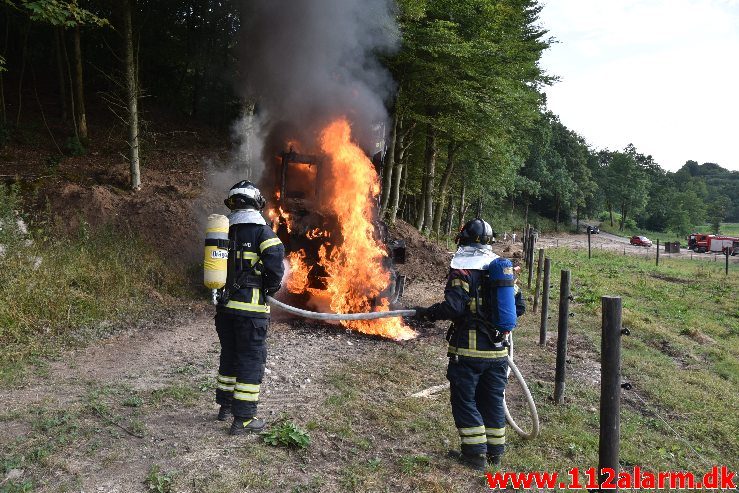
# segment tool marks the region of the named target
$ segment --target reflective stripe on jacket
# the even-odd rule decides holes
[[[230,292],[228,302],[224,305],[218,305],[217,309],[219,313],[230,313],[259,318],[269,318],[270,308],[266,303],[264,291],[279,288],[284,271],[283,261],[285,253],[284,246],[280,240],[268,226],[262,224],[246,223],[232,225],[229,229],[229,238],[232,248],[229,249],[229,268],[226,287],[231,288],[244,270],[251,271],[254,277],[259,280],[260,287],[248,286],[243,286],[235,292]]]
[[[447,336],[449,343],[448,354],[472,358],[500,358],[507,356],[507,351],[500,341],[494,341],[495,335],[480,322],[475,320],[475,316],[478,312],[477,299],[483,300],[481,291],[483,278],[487,275],[487,271],[475,270],[450,269],[444,293],[445,301],[432,305],[429,309],[429,317],[434,320],[450,320],[454,323]],[[517,312],[523,313],[525,308],[520,290],[517,290],[516,297]],[[479,295],[475,298],[476,291]]]

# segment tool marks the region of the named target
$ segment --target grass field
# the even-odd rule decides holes
[[[623,338],[623,378],[635,387],[623,393],[621,462],[624,467],[638,465],[655,470],[676,469],[701,470],[717,463],[739,467],[739,392],[739,270],[735,266],[727,279],[719,266],[690,264],[667,260],[658,269],[651,261],[599,252],[589,263],[584,253],[556,250],[550,252],[555,272],[565,268],[572,271],[575,316],[570,324],[570,361],[566,405],[556,407],[550,399],[553,391],[554,347],[539,348],[535,343],[538,338],[538,318],[528,314],[516,335],[517,360],[531,371],[527,376],[542,418],[543,434],[535,441],[524,441],[510,434],[510,449],[506,461],[507,470],[569,469],[575,465],[585,466],[597,464],[598,405],[599,394],[597,357],[600,349],[600,296],[621,295],[624,303],[623,325],[631,329],[631,336]],[[386,379],[377,376],[378,364],[347,367],[343,374],[360,378],[343,377],[336,383],[343,399],[335,402],[343,420],[387,428],[387,418],[392,416],[394,432],[405,437],[402,443],[415,442],[424,453],[441,454],[446,446],[457,443],[445,403],[420,406],[401,397],[394,403],[367,403],[363,398],[368,387],[388,389]],[[397,351],[395,355],[382,355],[379,368],[392,366],[392,385],[417,389],[433,374],[438,382],[444,379],[439,365],[428,366],[429,356],[423,353]],[[556,331],[556,303],[552,303],[552,324]]]
[[[722,223],[720,227],[720,233],[729,236],[739,237],[739,223]],[[709,231],[711,228],[711,226],[707,224],[702,226],[701,231]]]
[[[516,358],[537,403],[543,432],[536,440],[525,441],[509,430],[505,469],[511,471],[557,470],[563,473],[575,466],[585,468],[597,465],[599,413],[600,296],[623,296],[623,321],[632,333],[622,341],[622,378],[634,386],[622,394],[620,465],[654,470],[686,470],[702,473],[716,464],[739,470],[739,305],[739,266],[733,264],[727,278],[720,264],[683,262],[666,258],[657,268],[651,260],[597,251],[589,262],[586,252],[552,249],[548,253],[553,262],[550,338],[546,347],[538,347],[538,314],[526,314],[516,330]],[[444,323],[417,340],[399,344],[389,342],[371,345],[356,358],[327,355],[339,362],[317,378],[323,390],[312,413],[285,415],[310,434],[311,444],[306,450],[289,451],[255,440],[237,446],[218,438],[204,444],[205,469],[191,469],[175,461],[179,452],[152,459],[149,477],[140,476],[153,491],[234,492],[240,491],[341,492],[454,492],[485,491],[485,480],[446,457],[447,451],[459,446],[445,391],[430,399],[417,399],[410,394],[445,382]],[[103,409],[105,415],[124,418],[130,431],[149,437],[157,434],[157,411],[171,409],[168,421],[182,420],[181,408],[212,409],[210,388],[204,393],[196,377],[182,386],[182,371],[175,369],[167,386],[149,393],[123,388],[102,392],[94,389],[78,407],[70,410],[44,408],[22,415],[32,433],[11,446],[0,473],[23,467],[52,472],[72,450],[95,455],[92,438],[100,435],[100,419],[90,410]],[[566,399],[562,406],[553,403],[558,281],[561,268],[572,271],[572,294]],[[508,388],[512,413],[524,427],[528,426],[520,391],[514,382]],[[213,366],[195,359],[195,368]],[[0,418],[10,422],[21,418],[9,415]],[[227,466],[213,468],[212,462]]]
[[[58,351],[59,347],[95,340],[111,331],[115,322],[125,320],[129,322],[144,318],[153,308],[162,305],[164,296],[185,292],[183,274],[167,267],[156,253],[137,238],[107,229],[92,232],[82,231],[79,235],[57,238],[53,241],[42,238],[39,234],[0,238],[4,251],[0,258],[0,350],[0,383],[10,383],[18,378],[28,363]]]

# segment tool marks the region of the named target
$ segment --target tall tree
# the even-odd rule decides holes
[[[403,47],[398,56],[390,61],[390,66],[402,85],[401,104],[407,107],[411,118],[424,124],[428,129],[422,169],[423,219],[416,222],[427,230],[440,224],[440,218],[433,222],[434,209],[440,215],[445,208],[439,207],[445,192],[435,186],[436,149],[451,141],[464,145],[472,144],[497,154],[486,158],[497,163],[485,173],[502,172],[506,177],[522,162],[513,151],[518,144],[521,156],[523,134],[536,118],[541,102],[540,86],[549,81],[538,66],[538,60],[548,44],[543,38],[545,32],[535,26],[540,8],[534,0],[505,1],[501,0],[435,0],[421,5],[421,15],[402,17]],[[434,208],[434,195],[438,193],[440,200]],[[440,186],[448,187],[448,181],[441,180]]]
[[[128,113],[128,143],[130,151],[129,156],[131,186],[132,190],[140,190],[141,184],[139,157],[139,130],[138,99],[139,93],[133,42],[132,13],[131,0],[121,0],[125,57],[125,64],[126,94]]]
[[[636,159],[636,153],[633,146],[628,146],[624,152],[613,152],[609,173],[614,186],[614,197],[620,207],[621,217],[619,230],[624,231],[629,214],[636,215],[647,203],[648,177],[644,169],[639,166]]]
[[[80,26],[76,25],[72,32],[73,37],[74,77],[74,90],[75,96],[77,136],[84,143],[88,138],[87,116],[86,114],[84,90],[83,69],[83,63],[81,45],[81,39]]]

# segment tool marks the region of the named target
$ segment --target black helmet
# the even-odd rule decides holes
[[[237,183],[229,189],[228,197],[224,200],[224,204],[231,210],[247,209],[252,208],[260,211],[265,207],[266,202],[258,188],[252,182],[243,180]]]
[[[456,240],[459,245],[467,245],[475,243],[484,244],[490,243],[493,237],[493,232],[490,224],[479,218],[476,218],[466,223],[458,234]]]

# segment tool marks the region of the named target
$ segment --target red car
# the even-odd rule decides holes
[[[643,236],[632,236],[630,239],[630,244],[638,246],[642,246],[649,247],[653,245],[652,241],[647,238]]]

